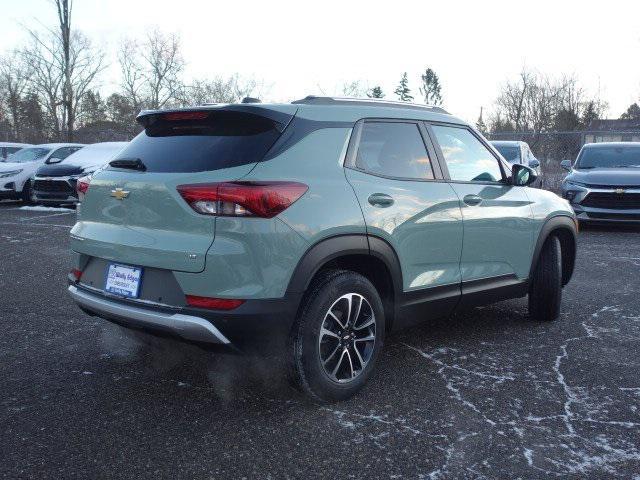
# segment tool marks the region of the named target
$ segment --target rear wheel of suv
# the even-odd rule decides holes
[[[561,249],[559,238],[551,236],[545,242],[531,280],[529,292],[529,313],[533,319],[543,321],[550,321],[559,318],[562,290]]]
[[[291,335],[291,346],[292,356],[291,367],[293,380],[299,388],[316,400],[325,402],[340,401],[350,397],[363,387],[373,372],[378,355],[383,345],[385,333],[385,319],[381,298],[372,283],[363,276],[354,272],[341,270],[331,270],[320,274],[313,282],[305,298]]]

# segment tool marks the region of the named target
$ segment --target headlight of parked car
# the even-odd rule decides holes
[[[564,182],[566,187],[579,187],[583,188],[588,186],[587,185],[583,183],[577,182],[570,180],[565,180]]]
[[[4,178],[13,176],[18,174],[22,172],[24,170],[22,169],[18,169],[18,170],[2,172],[0,172],[0,178]]]

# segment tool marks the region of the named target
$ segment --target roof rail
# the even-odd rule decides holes
[[[418,104],[406,102],[367,98],[341,97],[334,97],[309,95],[302,99],[297,100],[290,102],[293,104],[318,105],[348,105],[371,106],[375,106],[395,108],[429,110],[435,112],[448,114],[449,112],[440,107],[432,105]]]

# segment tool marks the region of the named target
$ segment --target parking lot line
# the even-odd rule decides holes
[[[70,211],[68,212],[55,213],[51,214],[26,217],[20,220],[24,222],[31,219],[35,219],[52,217],[57,216],[68,215],[76,212]]]
[[[43,223],[36,223],[14,222],[0,222],[0,225],[10,225],[31,226],[42,226],[61,227],[65,228],[70,229],[74,226],[72,225],[53,224]]]

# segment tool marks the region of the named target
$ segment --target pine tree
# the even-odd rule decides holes
[[[438,76],[431,68],[427,68],[425,72],[421,77],[422,83],[422,87],[420,87],[420,91],[424,98],[426,104],[437,105],[442,104],[441,87]]]
[[[487,128],[485,123],[483,119],[483,107],[481,107],[479,117],[476,123],[476,127],[478,131],[480,131],[485,136],[487,132]]]
[[[84,96],[81,103],[81,114],[84,124],[87,125],[93,124],[105,120],[106,114],[106,107],[105,103],[102,99],[99,92],[90,90],[89,89]]]
[[[599,119],[599,114],[598,110],[594,101],[589,101],[584,109],[580,123],[581,123],[584,128],[589,127],[592,121]]]
[[[367,92],[367,97],[370,98],[384,98],[384,94],[380,86],[375,86]]]
[[[631,105],[630,105],[626,112],[621,115],[620,117],[621,119],[625,119],[640,120],[640,105],[637,104],[639,103],[635,103]]]
[[[407,74],[408,73],[404,72],[401,78],[400,82],[398,86],[394,92],[398,97],[399,100],[406,102],[412,101],[414,97],[410,93],[411,91],[408,86],[408,79]]]

